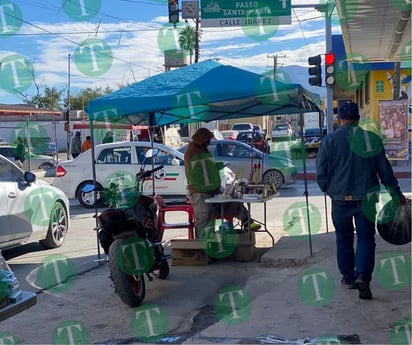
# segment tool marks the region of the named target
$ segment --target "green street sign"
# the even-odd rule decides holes
[[[286,24],[291,24],[291,0],[260,0],[250,1],[228,0],[203,0],[201,3],[201,23],[202,27],[232,27],[255,26],[272,26]]]

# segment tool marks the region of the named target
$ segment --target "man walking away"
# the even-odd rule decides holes
[[[360,117],[357,104],[350,101],[340,103],[338,110],[338,118],[340,126],[336,131],[326,136],[321,142],[317,158],[316,166],[317,182],[321,190],[326,193],[332,200],[332,219],[335,230],[337,253],[337,264],[342,277],[341,283],[345,288],[359,289],[359,299],[372,299],[372,293],[370,287],[375,261],[375,230],[376,204],[379,200],[380,182],[384,185],[394,201],[405,205],[406,200],[399,187],[398,182],[394,175],[392,167],[386,156],[381,138],[375,133],[363,129],[357,125]],[[354,230],[357,234],[356,249],[354,247]]]

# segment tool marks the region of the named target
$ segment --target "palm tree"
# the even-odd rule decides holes
[[[192,26],[188,25],[185,28],[180,31],[179,36],[179,44],[181,49],[185,51],[188,51],[190,56],[190,64],[192,64],[193,49],[194,51],[194,48],[195,50],[197,37],[195,29]]]

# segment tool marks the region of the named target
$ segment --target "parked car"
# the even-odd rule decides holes
[[[314,128],[306,129],[304,132],[303,140],[305,145],[308,149],[318,149],[320,145],[321,138],[323,138],[327,133],[327,127],[325,126],[326,127],[322,127],[322,135],[320,128]]]
[[[41,180],[37,180],[35,175],[31,172],[25,172],[14,163],[5,157],[0,155],[0,202],[2,206],[0,213],[0,249],[7,249],[18,246],[35,240],[39,240],[41,245],[46,248],[53,248],[60,247],[63,243],[69,228],[70,211],[69,213],[69,201],[62,191]]]
[[[253,125],[250,123],[237,123],[233,124],[231,129],[234,130],[236,130],[240,132],[245,131],[253,131]]]
[[[290,141],[293,135],[293,130],[290,124],[278,124],[272,129],[271,133],[271,137],[273,141],[286,139]]]
[[[254,124],[253,126],[253,130],[261,132],[263,132],[263,130],[261,126],[259,125]]]
[[[152,147],[152,142],[115,142],[95,146],[96,196],[96,202],[103,203],[104,199],[102,189],[108,187],[112,182],[124,188],[135,186],[135,178],[143,163],[151,170],[152,160],[144,158],[145,152]],[[153,166],[164,165],[163,169],[156,172],[153,179],[149,179],[144,184],[143,192],[153,194],[153,185],[156,193],[165,198],[186,199],[186,179],[184,169],[184,154],[160,143],[153,143],[153,148],[160,150],[153,160]],[[83,207],[92,208],[95,204],[95,192],[83,192],[84,187],[93,183],[92,160],[91,149],[70,160],[60,162],[56,169],[56,175],[52,184],[65,192],[69,199],[77,199]]]
[[[260,164],[261,167],[258,182],[272,184],[273,182],[278,189],[285,185],[294,183],[296,175],[298,171],[293,161],[284,157],[271,154],[266,154],[246,144],[236,140],[214,140],[212,139],[208,149],[213,156],[215,160],[230,164],[229,166],[234,173],[239,177],[250,178],[252,166]],[[186,144],[179,149],[180,152],[185,152],[188,145]]]
[[[35,154],[31,152],[23,164],[23,170],[45,170],[50,169],[55,167],[55,162],[53,157],[47,155]],[[15,151],[16,145],[0,145],[0,154],[14,162],[15,160]]]
[[[235,130],[224,130],[220,132],[222,133],[223,139],[234,140],[236,140],[237,136],[239,133],[239,131]]]
[[[257,131],[246,131],[238,134],[236,140],[243,142],[256,148],[262,152],[267,153],[271,152],[270,151],[270,147],[267,141],[263,132]]]

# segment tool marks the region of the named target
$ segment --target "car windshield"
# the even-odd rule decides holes
[[[236,124],[235,126],[234,124],[232,129],[235,130],[250,130],[251,128],[252,127],[248,124]]]

